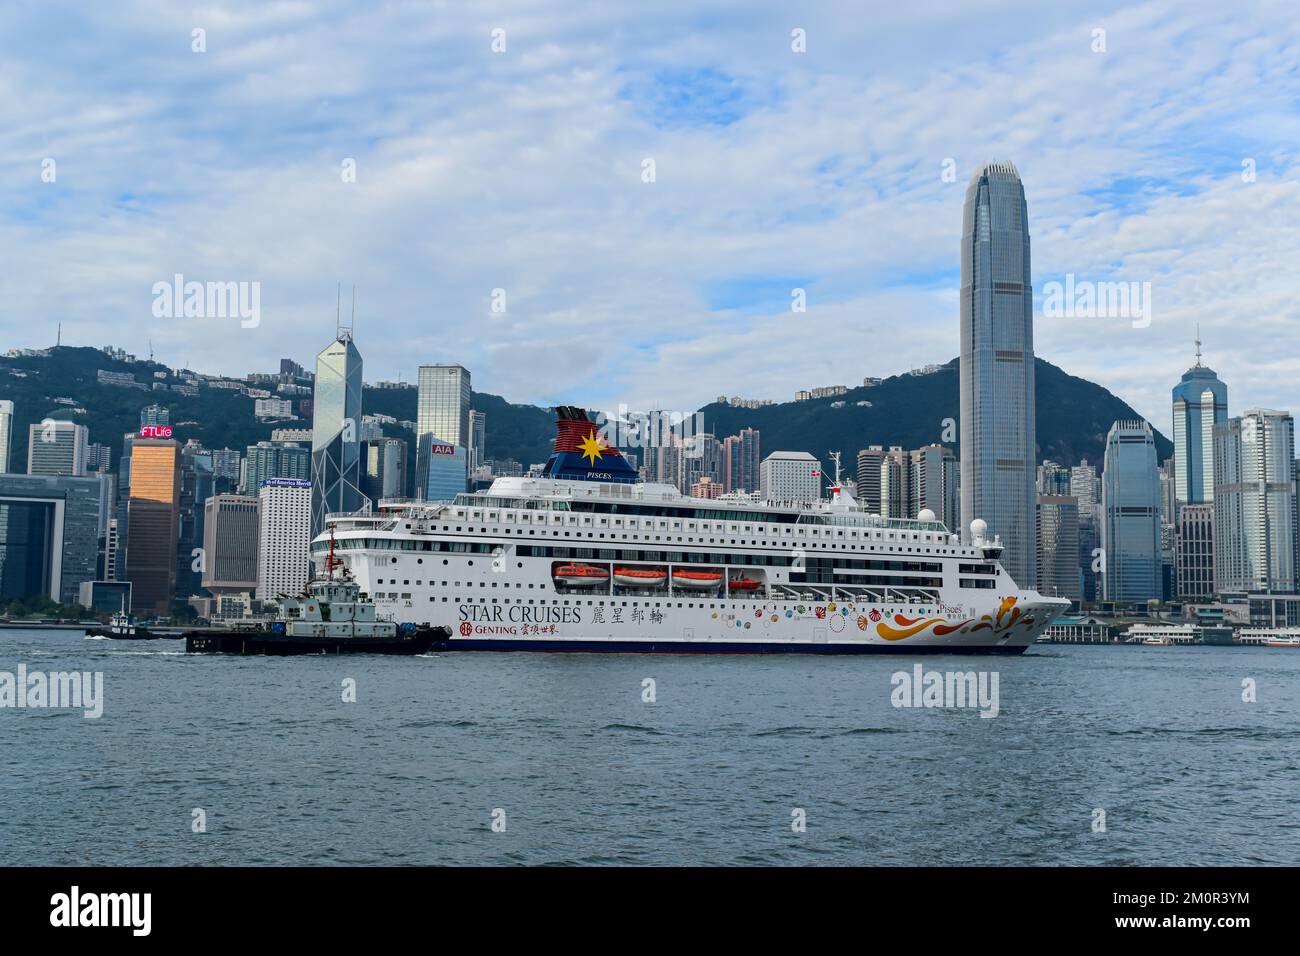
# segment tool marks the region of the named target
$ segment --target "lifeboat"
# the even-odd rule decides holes
[[[672,576],[674,586],[681,588],[703,590],[716,589],[721,583],[724,577],[720,572],[710,571],[695,571],[674,569]]]
[[[660,587],[667,581],[667,571],[660,569],[634,568],[620,568],[616,567],[613,573],[615,583],[624,586],[646,588]]]
[[[750,592],[758,590],[761,586],[761,582],[757,579],[743,578],[732,579],[729,583],[729,589],[733,591]]]
[[[553,577],[556,582],[575,587],[592,587],[604,584],[609,579],[609,572],[602,568],[594,566],[581,564],[566,564],[556,568],[553,573]]]

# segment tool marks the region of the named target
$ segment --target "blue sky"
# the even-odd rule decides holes
[[[335,283],[358,286],[357,338],[369,379],[412,378],[421,362],[462,362],[479,388],[519,401],[691,409],[721,393],[786,400],[797,390],[890,374],[957,355],[957,256],[963,196],[969,173],[987,158],[1015,161],[1027,187],[1036,290],[1071,273],[1081,280],[1152,283],[1152,322],[1142,328],[1123,318],[1037,318],[1037,354],[1112,389],[1167,431],[1169,389],[1191,360],[1195,324],[1201,324],[1207,359],[1230,385],[1230,408],[1300,406],[1300,229],[1300,21],[1289,3],[936,1],[862,15],[860,5],[731,2],[630,4],[271,3],[5,4],[0,14],[0,347],[49,345],[61,320],[65,342],[154,351],[171,364],[231,373],[275,369],[282,355],[307,361],[332,333]],[[179,272],[189,280],[261,283],[261,323],[253,329],[222,318],[155,319],[151,287]],[[807,312],[791,312],[792,288],[805,289]],[[490,310],[495,289],[505,290],[505,314]],[[805,31],[806,53],[791,49],[794,29]],[[206,51],[192,50],[194,30],[205,30]],[[493,52],[493,30],[504,30],[505,51]]]

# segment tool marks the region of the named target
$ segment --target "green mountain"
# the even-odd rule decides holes
[[[169,388],[185,381],[159,362],[121,362],[94,348],[58,347],[43,355],[0,357],[0,398],[14,401],[15,409],[10,465],[14,471],[25,471],[28,426],[47,417],[72,419],[88,426],[91,441],[112,446],[114,469],[120,455],[123,434],[138,429],[140,408],[153,403],[168,407],[177,439],[197,438],[208,448],[242,448],[268,438],[275,425],[255,420],[253,399],[236,391],[200,384],[197,396],[183,395]],[[929,375],[896,375],[873,387],[856,388],[837,398],[785,403],[751,409],[716,403],[703,407],[704,429],[722,438],[748,426],[761,430],[764,453],[779,449],[810,452],[824,461],[828,450],[841,450],[847,470],[854,471],[857,450],[870,444],[913,448],[936,442],[956,446],[955,437],[945,441],[945,419],[956,419],[958,400],[957,360]],[[1105,434],[1115,419],[1140,417],[1132,408],[1105,389],[1037,359],[1038,461],[1048,457],[1069,466],[1083,458],[1100,463]],[[547,460],[554,431],[551,409],[510,403],[497,395],[474,393],[473,406],[487,414],[486,457],[515,459],[526,465]],[[416,389],[365,388],[362,411],[409,421],[416,419]],[[146,389],[99,383],[99,370],[129,374]],[[1173,454],[1171,442],[1157,431],[1157,449],[1161,460]],[[387,425],[384,433],[414,441],[411,431]],[[308,422],[285,423],[306,428]]]
[[[746,427],[760,429],[763,454],[776,449],[809,452],[825,462],[828,450],[840,450],[846,471],[855,472],[857,450],[873,444],[912,449],[935,443],[958,448],[959,372],[956,358],[934,373],[923,375],[902,374],[885,379],[877,386],[850,389],[846,395],[749,409],[716,403],[703,407],[705,430],[722,437]],[[1069,374],[1041,358],[1036,360],[1037,461],[1050,459],[1067,466],[1084,459],[1100,465],[1107,431],[1116,420],[1142,418],[1134,409],[1102,387]],[[1172,455],[1172,442],[1156,431],[1157,454],[1161,462]]]

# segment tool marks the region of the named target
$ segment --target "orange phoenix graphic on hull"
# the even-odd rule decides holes
[[[1033,617],[1022,616],[1020,608],[1015,606],[1019,598],[1013,596],[1003,598],[996,615],[984,614],[977,620],[972,618],[950,624],[947,618],[909,618],[900,613],[894,613],[891,624],[883,621],[877,624],[877,634],[885,640],[892,641],[902,640],[932,628],[935,635],[942,636],[957,632],[965,633],[989,630],[993,633],[1001,633],[1010,629],[1018,623],[1032,627]],[[865,630],[865,619],[859,618],[858,627]]]

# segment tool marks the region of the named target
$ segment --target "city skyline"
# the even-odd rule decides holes
[[[485,391],[540,405],[699,407],[723,384],[778,400],[808,383],[847,381],[953,358],[950,329],[959,307],[951,225],[967,175],[987,158],[1013,157],[1034,200],[1037,354],[1122,396],[1147,420],[1164,425],[1165,386],[1184,367],[1197,322],[1221,376],[1238,382],[1242,405],[1286,408],[1296,367],[1290,262],[1299,250],[1288,220],[1299,189],[1290,153],[1296,36],[1238,13],[1174,5],[1008,4],[1020,25],[1013,39],[961,4],[933,12],[891,11],[869,25],[835,12],[732,11],[712,22],[642,13],[635,47],[611,35],[604,14],[539,18],[525,7],[504,7],[492,23],[452,11],[434,20],[406,10],[361,15],[344,5],[307,26],[288,8],[251,12],[207,25],[207,51],[192,53],[189,15],[87,12],[88,23],[118,54],[100,63],[93,88],[76,85],[67,52],[38,45],[8,52],[18,82],[44,91],[5,132],[7,219],[0,244],[14,266],[0,328],[15,346],[50,345],[48,315],[58,314],[68,341],[148,339],[182,366],[207,356],[233,373],[247,353],[286,354],[333,313],[335,279],[359,284],[358,328],[385,331],[366,346],[377,379],[412,378],[416,360],[463,362]],[[261,322],[154,317],[151,287],[178,274],[198,281],[260,282]],[[1069,279],[1152,283],[1153,320],[1045,317],[1045,286]],[[5,10],[4,35],[40,32],[46,10]],[[253,114],[257,148],[223,148]],[[836,349],[807,348],[810,330],[837,329]],[[593,343],[616,327],[628,345],[613,355]],[[1247,44],[1258,52],[1248,79],[1230,54]],[[886,72],[864,81],[855,75],[865,53]],[[753,355],[778,355],[753,389]],[[222,103],[245,70],[261,78]],[[386,83],[394,62],[407,65],[408,83]],[[509,43],[494,54],[490,31],[501,26]],[[806,30],[806,52],[791,50],[793,29]],[[807,312],[791,311],[793,289],[805,291]],[[642,182],[643,160],[655,159],[654,182]],[[43,160],[56,162],[56,179],[41,181]],[[285,262],[275,248],[307,249]],[[941,14],[949,30],[926,29]]]

